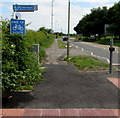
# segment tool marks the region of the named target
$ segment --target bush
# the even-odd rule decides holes
[[[105,63],[94,57],[90,56],[73,56],[71,57],[70,57],[69,61],[73,63],[77,68],[83,71],[92,70],[101,70],[108,69],[109,65]],[[68,58],[63,59],[66,61],[67,59]]]
[[[34,84],[37,80],[40,80],[41,71],[38,65],[37,60],[35,60],[34,55],[34,54],[29,51],[29,46],[27,44],[26,39],[22,36],[18,34],[10,34],[10,35],[3,37],[3,41],[2,56],[3,61],[2,62],[2,80],[3,90],[15,90],[21,87],[22,86],[30,86]]]
[[[2,78],[1,76],[2,82],[2,90],[5,91],[13,91],[27,89],[32,89],[32,85],[34,85],[38,80],[42,80],[42,76],[43,70],[42,70],[40,65],[38,65],[38,62],[36,58],[35,59],[35,54],[31,52],[30,51],[32,47],[32,44],[40,44],[40,54],[39,52],[40,57],[40,61],[42,61],[43,58],[44,60],[45,54],[45,48],[50,46],[52,44],[53,40],[52,34],[51,36],[50,34],[48,39],[48,34],[45,33],[41,31],[40,32],[32,31],[27,31],[27,35],[23,36],[19,34],[10,34],[9,27],[10,29],[9,21],[2,21],[1,20],[2,24],[0,27],[1,30],[0,31],[2,31],[2,74],[1,72]]]
[[[38,50],[40,50],[39,54],[40,60],[40,62],[44,59],[46,54],[45,53],[45,48],[49,48],[50,46],[53,42],[55,38],[56,37],[51,34],[46,33],[48,32],[38,31],[27,30],[26,34],[26,38],[28,42],[30,45],[31,46],[33,44],[39,44],[40,45],[40,49]]]

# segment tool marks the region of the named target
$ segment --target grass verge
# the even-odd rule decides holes
[[[88,38],[90,37],[81,38],[82,41],[89,42],[96,43],[104,45],[110,45],[110,39],[113,39],[113,36],[107,36],[105,41],[105,37],[101,37],[99,41],[98,37],[95,41],[95,38]],[[118,36],[115,36],[114,42],[114,46],[116,46],[120,47],[120,39],[119,41]]]
[[[71,57],[70,57],[69,61],[73,63],[80,71],[93,71],[104,70],[108,70],[109,68],[109,64],[106,63],[101,61],[98,59],[94,57],[90,56],[73,56]],[[68,58],[63,59],[66,61],[67,59]]]
[[[61,48],[66,48],[66,43],[59,40],[58,41],[58,47]]]

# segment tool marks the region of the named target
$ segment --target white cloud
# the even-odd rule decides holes
[[[89,13],[90,13],[90,8],[82,8],[79,6],[71,6],[71,32],[73,32],[73,28],[77,25],[80,19],[82,19],[83,16]]]
[[[70,1],[77,2],[100,2],[104,3],[107,2],[118,2],[120,0],[72,0]]]
[[[51,28],[51,5],[50,3],[46,4],[42,3],[43,4],[39,4],[39,11],[32,13],[22,13],[22,17],[28,22],[32,22],[32,23],[28,28],[36,30],[40,27],[44,26],[48,28]],[[68,4],[65,2],[57,2],[55,3],[54,4],[54,23],[53,27],[55,31],[64,31],[62,32],[67,33],[68,21]],[[79,6],[75,6],[71,5],[71,19],[70,32],[72,33],[74,32],[73,28],[77,25],[79,21],[82,17],[84,15],[87,13],[90,13],[90,8],[82,8]],[[31,18],[29,17],[30,15],[31,17]]]
[[[97,5],[95,6],[96,8],[106,6],[108,8],[112,7],[114,4],[100,4],[102,5]]]
[[[69,0],[72,2],[103,2],[101,3],[110,2],[118,2],[120,0]],[[36,3],[43,2],[51,2],[52,0],[20,0],[19,2],[25,3],[26,2],[31,2],[29,3],[34,2],[32,3],[38,2]],[[18,0],[2,0],[2,2],[18,2]],[[68,0],[54,0],[56,2],[68,2]]]

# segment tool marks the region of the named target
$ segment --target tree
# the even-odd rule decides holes
[[[120,28],[119,30],[120,26],[120,3],[116,3],[114,6],[109,9],[108,14],[109,24],[111,24],[109,28],[109,30],[115,34],[115,35],[119,35],[119,40],[120,38]]]
[[[53,32],[52,29],[49,29],[44,27],[40,27],[38,31],[42,31],[50,34],[51,33]]]
[[[109,9],[106,8],[108,7],[104,7],[100,8],[101,7],[91,9],[91,13],[84,16],[79,22],[75,28],[74,26],[74,30],[78,33],[76,34],[82,34],[84,36],[88,36],[92,35],[99,34],[99,36],[104,34],[104,30],[105,24],[111,24],[109,28],[110,33],[111,32],[114,32],[115,35],[119,35],[120,38],[120,29],[119,31],[120,23],[120,3],[115,3],[117,4],[113,4],[115,5]]]

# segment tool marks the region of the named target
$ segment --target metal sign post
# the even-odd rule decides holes
[[[15,15],[15,19],[21,19],[21,14],[18,12],[16,12]]]
[[[67,47],[67,60],[69,63],[69,43],[70,31],[70,0],[68,2],[68,34]]]
[[[113,55],[113,51],[115,51],[115,48],[113,46],[113,39],[110,39],[110,49],[109,47],[110,55],[110,64],[109,69],[109,73],[112,73],[112,61]]]

